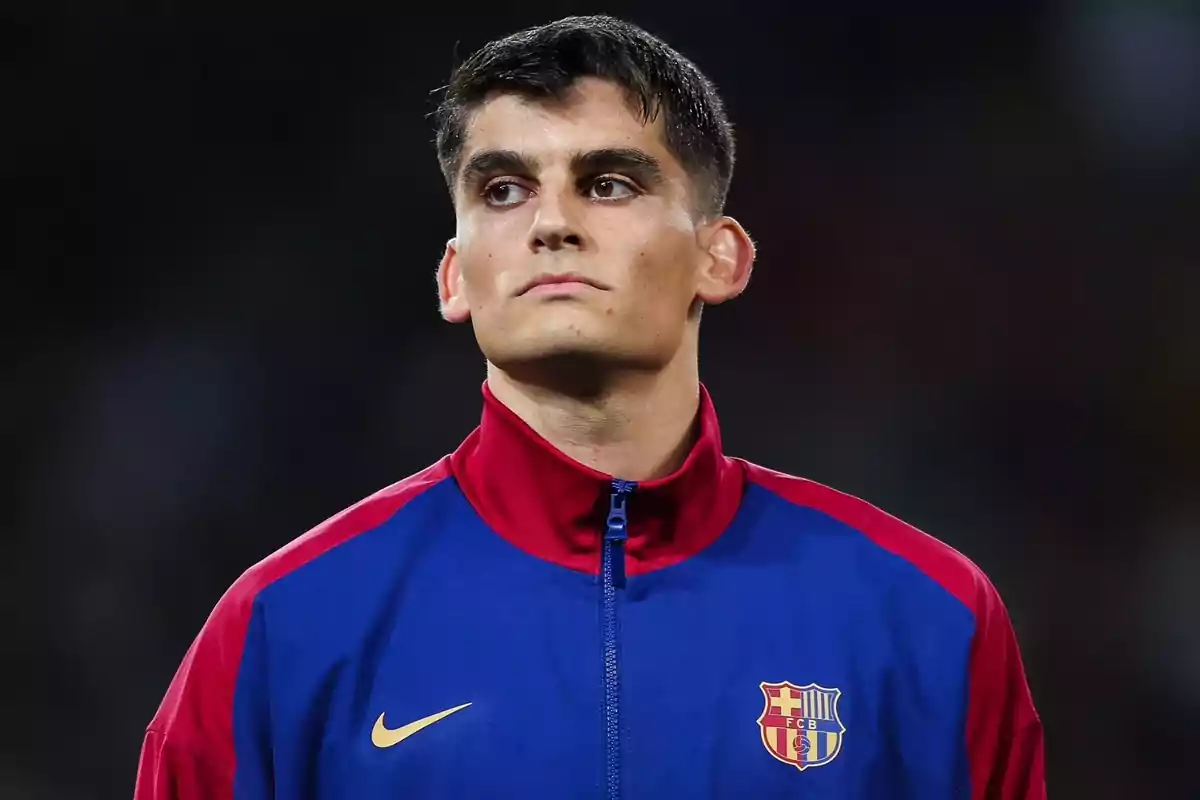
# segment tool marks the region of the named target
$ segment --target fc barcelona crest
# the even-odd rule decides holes
[[[827,688],[814,683],[801,686],[788,682],[776,683],[762,682],[760,686],[764,696],[764,709],[758,721],[764,746],[776,759],[802,770],[827,764],[837,757],[841,749],[845,728],[840,719],[837,708],[842,692],[836,688]]]

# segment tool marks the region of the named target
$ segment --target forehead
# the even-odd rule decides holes
[[[463,154],[464,164],[475,153],[485,150],[510,150],[534,156],[545,161],[569,157],[576,153],[606,148],[636,148],[646,151],[660,160],[667,169],[680,168],[665,145],[661,115],[644,124],[631,106],[623,89],[613,83],[586,77],[576,83],[562,101],[540,101],[506,93],[491,98],[473,113],[466,127]]]

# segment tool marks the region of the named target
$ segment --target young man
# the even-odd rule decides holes
[[[856,498],[723,455],[714,406],[697,378],[701,308],[736,297],[749,281],[755,249],[741,226],[721,213],[734,162],[731,130],[712,85],[688,61],[646,32],[608,17],[571,18],[490,43],[455,71],[438,115],[438,153],[457,211],[457,229],[437,270],[441,311],[452,322],[471,322],[488,365],[481,424],[454,453],[332,518],[246,572],[222,598],[188,653],[146,735],[136,790],[137,798],[799,797],[822,798],[1043,798],[1042,735],[1011,627],[997,593],[979,569],[956,551]]]

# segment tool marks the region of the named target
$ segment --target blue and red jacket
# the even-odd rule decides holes
[[[702,388],[698,440],[682,468],[668,477],[636,484],[591,471],[554,449],[486,391],[481,424],[452,455],[345,510],[245,572],[224,595],[190,648],[146,732],[134,796],[140,800],[211,798],[869,798],[873,799],[1044,798],[1042,729],[1028,690],[1014,633],[997,591],[978,568],[950,547],[850,495],[723,455],[713,403]]]

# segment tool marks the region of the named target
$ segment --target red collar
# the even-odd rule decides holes
[[[512,544],[536,556],[577,571],[597,573],[613,478],[578,463],[552,446],[491,394],[485,383],[482,422],[451,456],[451,470],[469,501],[488,524]],[[742,499],[744,476],[739,463],[723,455],[717,417],[707,389],[700,387],[699,438],[681,468],[667,477],[640,483],[628,502],[627,574],[645,573],[681,561],[712,543],[730,523]]]

